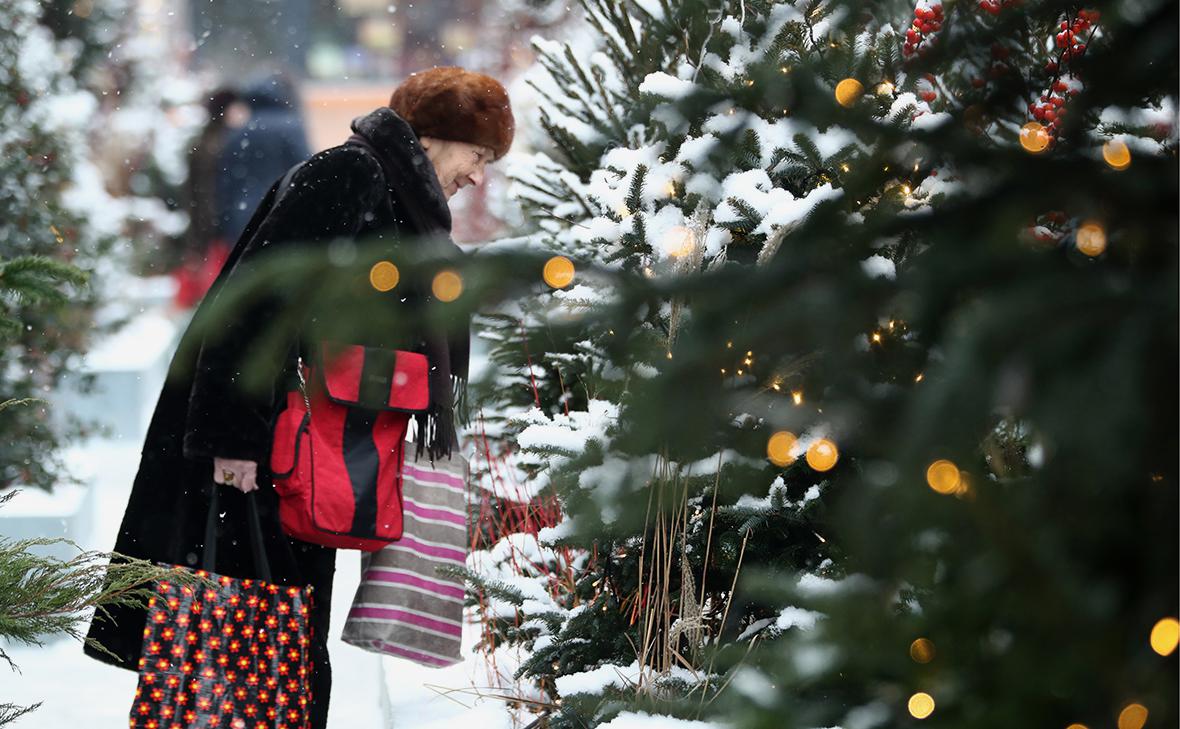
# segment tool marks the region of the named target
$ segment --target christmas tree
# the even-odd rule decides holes
[[[492,643],[526,650],[519,677],[536,687],[521,694],[553,726],[593,726],[637,710],[691,719],[721,717],[744,726],[900,726],[919,718],[948,726],[1141,726],[1176,722],[1176,639],[1176,9],[1173,4],[966,3],[688,2],[586,0],[587,31],[569,43],[536,41],[541,71],[533,76],[551,149],[518,161],[512,175],[532,227],[504,245],[546,257],[545,288],[483,317],[493,372],[476,399],[489,430],[520,449],[515,462],[533,493],[556,493],[566,518],[536,544],[510,536],[482,557],[480,603]]]
[[[183,231],[183,217],[167,211],[164,201],[113,189],[97,159],[117,146],[118,123],[102,130],[102,145],[92,145],[92,130],[120,108],[118,102],[103,104],[98,98],[117,98],[129,83],[115,84],[107,75],[129,70],[109,60],[134,19],[116,2],[97,8],[91,3],[40,3],[23,0],[0,7],[0,194],[0,255],[9,262],[9,276],[54,262],[72,265],[88,276],[90,286],[66,290],[68,298],[26,301],[10,293],[18,287],[10,282],[3,304],[7,318],[21,323],[0,351],[0,400],[43,398],[58,387],[64,374],[75,369],[92,339],[118,323],[113,320],[95,322],[96,307],[123,288],[133,235],[137,245],[150,245],[154,228]],[[68,477],[59,456],[63,444],[93,429],[62,412],[56,423],[43,402],[8,411],[0,423],[0,488],[16,484],[47,488]],[[118,166],[127,167],[126,157],[119,157]]]
[[[75,196],[74,175],[87,155],[86,126],[96,107],[94,97],[79,89],[69,74],[71,66],[47,28],[39,23],[40,9],[36,2],[7,3],[0,13],[4,30],[0,35],[0,116],[4,132],[0,135],[0,239],[5,259],[47,260],[73,264],[86,273],[93,269],[97,257],[111,242],[98,235]],[[70,291],[70,298],[36,304],[5,297],[8,317],[22,324],[0,351],[0,400],[44,397],[85,348],[96,300],[93,287]],[[0,437],[6,445],[0,458],[0,487],[19,483],[49,488],[63,471],[56,452],[66,434],[53,429],[43,403],[7,411],[0,423]],[[4,287],[11,292],[16,286],[10,283]]]

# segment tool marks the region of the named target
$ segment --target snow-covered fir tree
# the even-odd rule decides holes
[[[546,252],[548,288],[482,318],[494,370],[477,397],[485,430],[518,449],[513,459],[533,494],[557,493],[565,519],[533,540],[510,536],[478,559],[489,646],[516,645],[527,653],[519,674],[550,726],[594,726],[635,710],[758,726],[900,726],[928,716],[951,727],[1028,721],[1089,726],[1145,712],[1175,720],[1175,665],[1152,652],[1152,626],[1174,627],[1176,555],[1158,556],[1134,535],[1175,536],[1175,417],[1152,414],[1157,397],[1174,403],[1176,352],[1176,37],[1175,8],[1165,3],[1080,7],[1063,3],[897,3],[585,0],[585,28],[566,44],[537,39],[540,119],[553,147],[517,160],[511,173],[531,227],[498,247]],[[1071,649],[1102,670],[1083,677]]]
[[[183,230],[184,217],[169,211],[163,199],[112,189],[98,158],[111,149],[120,137],[116,104],[104,109],[99,97],[107,90],[112,53],[132,28],[135,17],[123,3],[109,3],[82,17],[60,3],[45,4],[21,0],[0,7],[0,260],[10,262],[28,255],[71,264],[89,276],[89,285],[70,290],[63,301],[27,301],[12,293],[17,286],[1,286],[9,291],[0,302],[8,319],[20,321],[21,331],[0,349],[0,400],[44,398],[59,384],[63,373],[73,370],[95,333],[95,309],[123,285],[132,245]],[[87,432],[86,424],[72,421],[64,412],[56,423],[44,402],[10,409],[0,421],[0,437],[6,445],[0,453],[0,487],[19,484],[48,488],[65,476],[58,453],[63,442]],[[117,313],[112,312],[100,325],[111,325]],[[113,123],[104,129],[96,129],[102,119]],[[178,142],[175,158],[184,159]],[[140,140],[146,138],[142,128],[135,133]],[[99,132],[103,143],[93,143]],[[158,109],[158,98],[149,102]]]
[[[63,55],[51,32],[39,22],[41,7],[32,1],[6,4],[0,13],[3,17],[0,56],[0,169],[0,256],[9,260],[28,254],[73,263],[87,273],[111,241],[96,234],[86,211],[77,203],[75,182],[88,157],[86,129],[98,105],[92,95],[80,89],[69,74],[73,62]],[[5,342],[0,358],[0,399],[44,397],[85,346],[95,302],[92,289],[84,289],[54,306],[36,310],[7,295],[4,302],[10,317],[22,323],[19,335]],[[0,486],[17,482],[49,487],[61,469],[54,452],[60,436],[52,428],[44,405],[8,409],[0,423],[0,435],[6,444],[0,460]],[[90,178],[91,185],[102,186],[99,180]]]

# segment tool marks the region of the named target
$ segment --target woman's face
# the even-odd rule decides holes
[[[448,200],[462,188],[481,184],[484,180],[486,166],[493,158],[493,151],[488,147],[464,142],[445,140],[429,137],[422,137],[420,141],[435,170],[445,195]]]

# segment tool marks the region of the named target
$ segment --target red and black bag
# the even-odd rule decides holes
[[[271,459],[272,479],[280,499],[280,517],[284,531],[297,539],[329,547],[375,551],[402,537],[402,474],[405,440],[411,415],[429,410],[428,360],[424,354],[356,345],[323,343],[310,365],[300,360],[297,366],[301,387],[287,394],[287,406],[276,422]]]
[[[312,587],[274,585],[263,548],[260,522],[254,495],[247,495],[248,530],[256,567],[263,579],[241,579],[215,574],[219,488],[214,484],[207,518],[203,569],[194,573],[204,580],[193,580],[191,570],[177,566],[177,580],[161,579],[154,584],[154,596],[149,598],[142,650],[138,668],[138,684],[130,713],[130,729],[193,729],[219,726],[230,729],[309,729],[312,679],[310,611],[312,603]]]

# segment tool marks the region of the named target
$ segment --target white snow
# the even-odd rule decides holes
[[[687,97],[697,90],[696,85],[690,81],[681,80],[664,72],[655,72],[647,75],[638,88],[640,93],[649,94],[672,100],[677,100]]]
[[[704,721],[680,719],[668,716],[658,715],[652,715],[640,712],[623,712],[610,721],[599,725],[599,729],[718,729],[728,725]]]
[[[862,270],[871,278],[881,277],[891,279],[896,278],[896,267],[893,261],[881,255],[873,255],[861,262]]]
[[[781,610],[775,622],[776,627],[784,630],[795,627],[805,630],[808,630],[814,627],[817,621],[824,616],[819,613],[791,606],[787,606]]]
[[[627,666],[609,663],[587,671],[556,677],[555,682],[557,691],[562,696],[569,696],[580,693],[599,694],[609,687],[625,688],[637,684],[642,671],[637,661]]]
[[[834,189],[829,182],[811,190],[803,198],[796,198],[780,188],[776,188],[769,196],[770,208],[764,216],[762,222],[754,232],[768,234],[780,228],[790,229],[801,223],[820,202],[841,198],[844,190]]]

